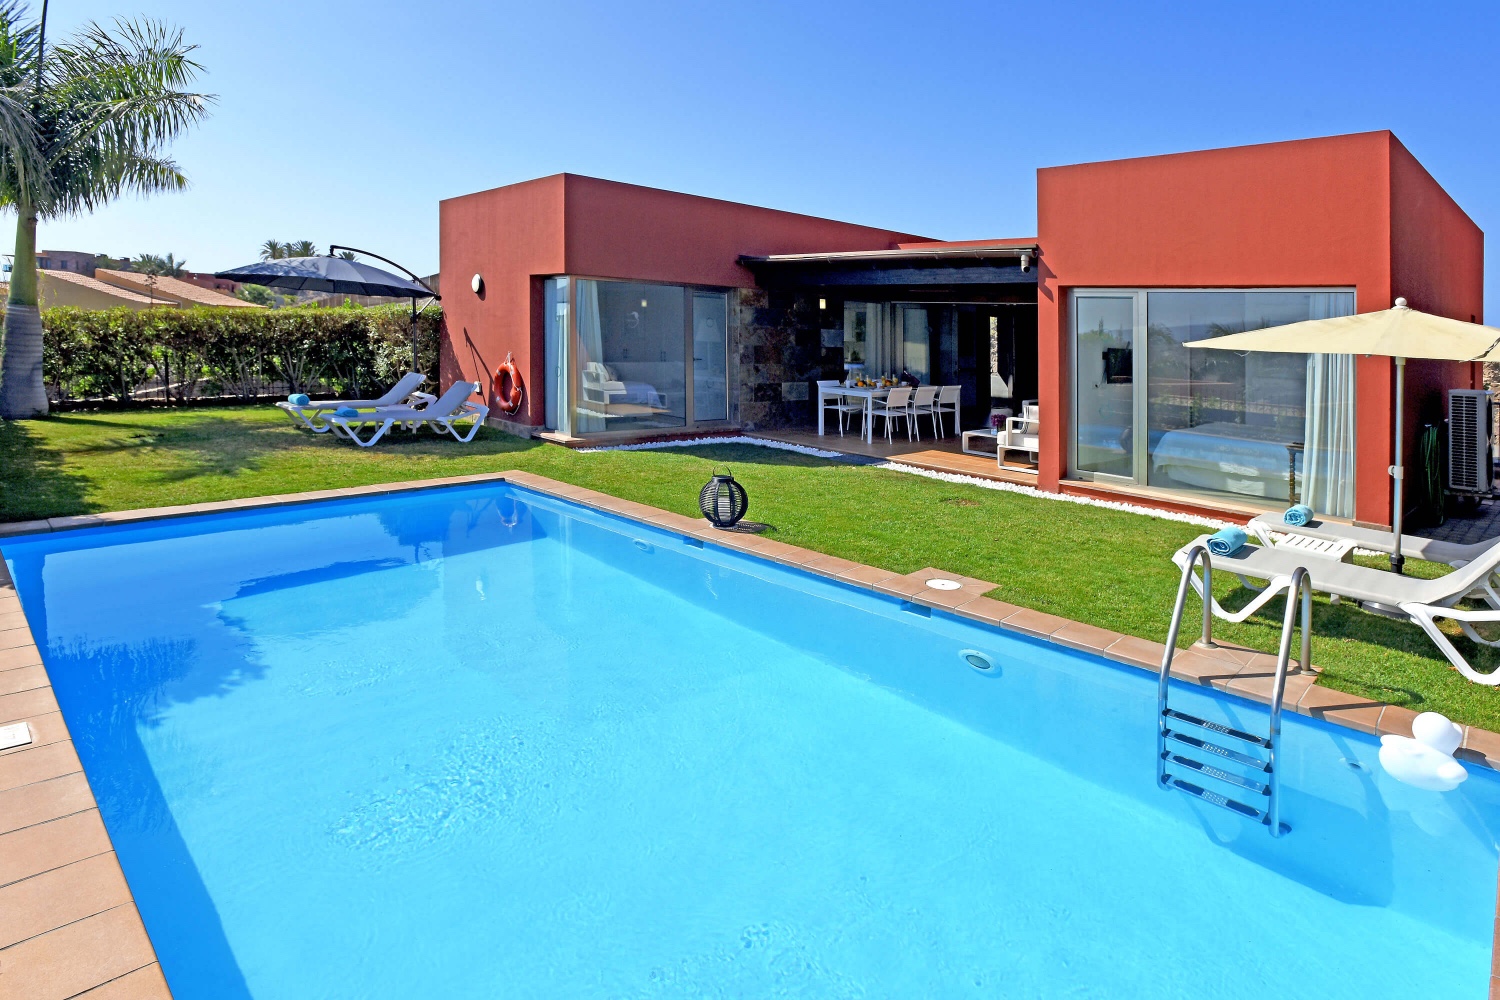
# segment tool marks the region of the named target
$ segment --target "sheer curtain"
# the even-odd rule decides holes
[[[588,369],[589,364],[602,365],[604,360],[598,281],[580,280],[578,284],[578,331],[580,354],[578,371],[580,375],[579,404],[576,408],[575,433],[597,432],[606,429],[606,421],[602,411],[590,405],[589,393],[584,390],[585,372],[598,372],[599,368]]]
[[[1356,403],[1355,396],[1355,358],[1351,355],[1313,354],[1307,360],[1306,401],[1303,465],[1302,500],[1316,511],[1334,516],[1352,517],[1354,512]],[[1353,313],[1353,297],[1348,293],[1318,293],[1310,296],[1310,320]]]

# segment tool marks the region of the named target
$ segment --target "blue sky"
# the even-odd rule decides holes
[[[437,267],[438,199],[565,170],[954,239],[1032,234],[1036,167],[1390,127],[1485,230],[1500,231],[1500,90],[1491,65],[1500,45],[1500,13],[1490,4],[1246,4],[781,3],[749,4],[263,2],[250,5],[155,0],[57,1],[51,7],[51,32],[120,14],[160,16],[184,28],[208,70],[201,87],[220,98],[214,117],[174,152],[194,184],[187,193],[119,203],[91,216],[43,223],[42,247],[125,254],[173,252],[199,270],[247,263],[265,238],[308,239],[367,247],[425,273]],[[1493,302],[1500,286],[1489,266],[1486,291]]]

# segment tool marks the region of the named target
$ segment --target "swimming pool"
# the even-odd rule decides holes
[[[177,997],[694,997],[707,996],[1480,997],[1489,982],[1500,780],[1480,768],[1453,794],[1399,786],[1379,770],[1374,739],[1298,716],[1283,718],[1283,836],[1154,785],[1155,678],[1145,673],[507,485],[485,484],[7,539],[3,547],[68,724],[168,980]],[[1182,709],[1249,729],[1263,728],[1264,708],[1194,688],[1173,693]],[[979,673],[960,657],[972,648],[996,666]]]

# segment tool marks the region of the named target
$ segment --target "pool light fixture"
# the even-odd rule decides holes
[[[964,649],[959,652],[960,658],[970,667],[978,672],[992,676],[999,676],[999,671],[989,656],[979,651],[971,649]]]

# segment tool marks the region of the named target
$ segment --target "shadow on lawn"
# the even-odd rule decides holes
[[[42,436],[32,428],[34,421],[0,421],[0,493],[0,521],[13,521],[87,513],[97,510],[99,505],[90,503],[87,497],[89,483],[86,477],[66,471],[62,452],[43,443]]]

